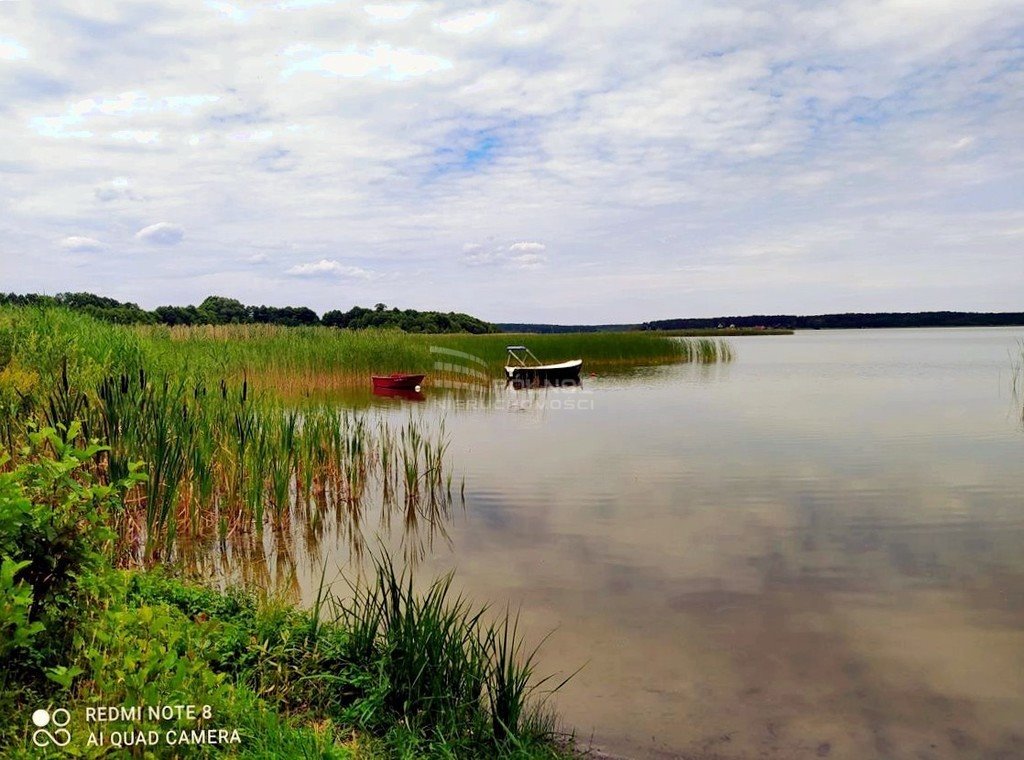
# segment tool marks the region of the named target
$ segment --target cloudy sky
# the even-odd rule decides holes
[[[764,312],[811,313],[857,310],[1024,310],[1024,3],[1019,0],[675,0],[499,3],[170,0],[159,2],[0,0],[0,291],[90,290],[152,307],[221,293],[252,303],[309,305],[319,310],[372,303],[466,311],[496,321],[606,322]]]

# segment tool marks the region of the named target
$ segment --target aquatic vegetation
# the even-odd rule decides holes
[[[482,360],[471,364],[473,372],[494,378],[504,378],[505,347],[511,343],[527,341],[539,356],[553,360],[568,357],[584,358],[586,371],[601,371],[623,367],[678,362],[726,362],[732,357],[727,342],[711,338],[675,338],[649,333],[601,333],[522,336],[501,334],[479,335],[462,334],[420,335],[384,330],[345,331],[326,328],[278,328],[266,326],[223,326],[182,328],[137,328],[150,350],[159,357],[178,355],[184,365],[235,379],[244,375],[261,388],[287,399],[328,399],[335,393],[366,384],[370,374],[396,371],[429,374],[433,383],[442,379],[467,380],[458,359],[437,356],[431,349],[443,348]]]
[[[0,649],[6,661],[0,676],[0,755],[13,758],[38,756],[26,736],[25,716],[40,705],[57,705],[68,711],[72,755],[105,756],[130,744],[142,755],[142,737],[196,728],[197,719],[179,716],[158,720],[145,711],[103,725],[110,744],[89,748],[86,709],[180,704],[205,706],[200,727],[225,730],[228,747],[200,747],[200,757],[228,752],[238,757],[371,757],[420,756],[473,757],[569,757],[554,741],[551,718],[528,691],[511,691],[499,709],[486,695],[501,690],[503,673],[531,674],[529,658],[513,667],[495,658],[493,641],[512,635],[499,651],[516,653],[523,646],[506,620],[485,625],[483,613],[451,593],[452,576],[445,576],[418,594],[411,573],[398,574],[385,554],[375,560],[376,574],[348,600],[337,601],[324,589],[310,610],[236,589],[221,591],[185,584],[159,571],[120,571],[113,569],[108,524],[141,474],[132,466],[130,479],[110,487],[97,484],[93,467],[104,452],[101,446],[75,447],[80,431],[74,427],[62,434],[53,428],[31,434],[23,463],[0,477],[0,581],[7,603],[0,608]]]
[[[1018,356],[1011,355],[1011,367],[1012,389],[1013,397],[1016,403],[1021,405],[1020,415],[1022,424],[1024,424],[1024,340],[1018,340]]]
[[[382,720],[386,726],[403,716],[418,733],[428,725],[439,731],[438,737],[470,734],[478,742],[482,738],[497,754],[522,749],[525,743],[540,746],[551,739],[553,720],[532,697],[540,683],[534,676],[534,651],[524,658],[517,620],[508,613],[488,623],[485,608],[475,608],[452,591],[453,577],[449,574],[433,582],[423,593],[416,593],[412,575],[398,572],[387,555],[375,558],[371,579],[365,583],[352,585],[348,600],[340,606],[342,626],[351,634],[349,642],[354,660],[376,660],[379,668],[368,675],[362,698],[351,710],[367,728]]]
[[[182,371],[170,372],[168,361],[150,358],[145,351],[95,350],[96,340],[64,342],[66,354],[58,360],[43,352],[41,361],[27,365],[40,377],[36,394],[22,394],[17,405],[0,408],[0,427],[8,441],[18,439],[34,427],[46,426],[68,430],[77,421],[80,440],[103,439],[108,445],[95,467],[96,475],[116,481],[127,476],[132,461],[143,461],[149,478],[125,497],[119,520],[119,556],[125,561],[152,563],[170,558],[184,541],[193,544],[215,537],[223,545],[269,528],[280,535],[292,530],[296,522],[322,524],[324,513],[355,517],[368,488],[383,486],[391,497],[403,493],[403,508],[415,511],[422,497],[435,509],[442,504],[446,464],[443,424],[412,421],[393,431],[393,423],[312,400],[298,406],[254,387],[247,377],[218,377],[184,363]],[[11,360],[32,361],[32,356],[22,356],[15,340]],[[39,341],[29,332],[28,345]],[[58,319],[58,328],[73,330]],[[394,477],[402,469],[402,484]]]
[[[132,460],[144,461],[149,479],[125,497],[119,530],[120,557],[150,563],[168,559],[183,543],[216,539],[222,546],[268,528],[283,535],[300,521],[315,539],[328,511],[358,526],[361,502],[369,490],[381,490],[384,504],[404,513],[407,529],[424,522],[432,535],[444,533],[441,519],[451,502],[453,476],[446,462],[447,440],[444,424],[414,420],[398,424],[336,407],[329,398],[332,389],[365,383],[371,371],[432,369],[438,347],[475,357],[474,366],[501,376],[506,344],[522,338],[503,335],[412,335],[395,331],[361,331],[245,325],[186,327],[131,327],[112,325],[61,309],[0,308],[0,437],[9,447],[35,425],[67,429],[78,420],[83,441],[102,439],[109,447],[96,473],[114,480],[125,477]],[[541,357],[584,356],[590,370],[674,361],[717,362],[731,359],[728,344],[712,339],[677,339],[642,333],[530,336],[531,345]]]
[[[716,338],[677,338],[650,332],[523,335],[501,334],[411,334],[389,329],[347,330],[322,327],[285,327],[268,325],[142,326],[117,326],[59,309],[1,307],[0,312],[0,401],[20,398],[10,390],[16,382],[27,389],[52,387],[65,360],[69,375],[83,388],[96,386],[105,374],[139,371],[201,381],[213,389],[222,379],[236,385],[247,379],[254,390],[294,402],[329,398],[338,391],[365,385],[370,374],[395,371],[429,373],[433,382],[451,373],[451,380],[467,379],[458,372],[447,372],[441,365],[459,363],[430,352],[433,346],[477,358],[471,369],[494,378],[504,378],[505,345],[526,341],[541,359],[583,358],[586,371],[600,372],[621,367],[691,361],[704,362],[728,361],[732,355],[726,342]]]

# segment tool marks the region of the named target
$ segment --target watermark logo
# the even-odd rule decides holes
[[[486,360],[473,354],[441,346],[431,345],[428,350],[434,357],[433,369],[439,376],[432,384],[457,392],[454,397],[443,399],[442,404],[460,409],[503,409],[511,411],[580,410],[594,410],[593,391],[582,387],[579,378],[540,382],[538,378],[514,380],[507,376],[499,380],[495,379]]]
[[[53,745],[60,747],[65,747],[71,742],[71,732],[65,728],[70,722],[71,717],[69,711],[63,708],[58,708],[50,712],[45,709],[38,709],[33,712],[31,718],[36,728],[32,735],[32,742],[38,747],[43,748]]]
[[[449,387],[488,386],[490,382],[487,362],[480,357],[464,352],[453,349],[431,345],[428,350],[436,357],[434,362],[433,369],[449,376],[445,384]]]

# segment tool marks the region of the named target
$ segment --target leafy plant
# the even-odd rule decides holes
[[[6,658],[14,652],[29,645],[32,641],[44,628],[43,624],[29,619],[33,601],[32,589],[27,582],[16,580],[15,576],[31,563],[27,561],[16,562],[6,557],[0,560],[0,657]]]
[[[20,454],[22,463],[12,472],[0,473],[0,560],[4,568],[1,582],[11,603],[3,606],[6,623],[21,634],[5,641],[15,641],[21,651],[31,642],[31,650],[26,653],[26,664],[42,665],[67,645],[84,599],[78,580],[107,566],[109,546],[115,535],[108,526],[121,504],[121,495],[145,478],[134,464],[127,478],[111,485],[100,484],[93,469],[103,448],[94,442],[79,448],[74,442],[81,437],[81,427],[75,422],[66,430],[47,428],[29,434],[29,442]],[[14,625],[24,615],[24,622]]]

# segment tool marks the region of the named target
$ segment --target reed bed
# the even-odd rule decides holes
[[[525,652],[516,617],[506,612],[489,622],[486,608],[475,608],[452,591],[452,574],[437,579],[422,593],[415,592],[412,574],[396,571],[389,556],[374,557],[373,570],[367,582],[351,584],[348,600],[339,605],[326,598],[324,606],[338,609],[353,660],[378,663],[367,683],[374,696],[375,719],[390,723],[403,718],[417,728],[428,725],[441,736],[465,736],[486,737],[489,755],[538,756],[524,750],[532,744],[535,752],[554,735],[554,720],[535,693],[550,679],[535,677],[537,647]],[[546,691],[557,692],[569,679]]]
[[[1024,424],[1024,340],[1018,340],[1018,349],[1015,357],[1011,352],[1011,371],[1012,393],[1015,403],[1020,404],[1020,416],[1022,424]]]
[[[371,373],[410,372],[430,374],[430,381],[466,379],[457,365],[461,363],[490,378],[502,378],[506,344],[526,343],[542,360],[553,361],[582,357],[586,372],[604,372],[626,367],[682,362],[714,363],[732,360],[730,344],[717,338],[679,338],[647,332],[526,335],[505,334],[479,335],[459,334],[421,335],[389,330],[347,331],[321,327],[293,328],[258,325],[172,327],[158,326],[115,326],[61,309],[0,308],[0,405],[16,415],[21,399],[56,379],[62,362],[67,362],[70,374],[82,385],[99,383],[107,373],[140,370],[215,384],[222,379],[237,383],[247,380],[252,387],[293,403],[330,399],[342,391],[365,386]],[[437,349],[464,354],[464,358],[437,355]]]
[[[369,486],[384,493],[386,507],[402,509],[410,522],[423,514],[431,519],[451,504],[451,477],[447,470],[447,435],[442,422],[411,417],[400,425],[325,403],[290,404],[240,378],[216,377],[210,365],[181,363],[172,373],[170,357],[155,355],[139,334],[78,319],[69,324],[62,312],[30,312],[24,321],[8,318],[0,326],[9,347],[2,371],[31,378],[21,388],[10,383],[0,389],[0,434],[13,457],[6,467],[18,466],[17,443],[32,428],[81,429],[82,440],[101,439],[108,447],[96,467],[103,479],[114,482],[127,476],[136,461],[143,462],[148,479],[127,495],[116,517],[121,561],[151,563],[170,558],[179,544],[216,540],[223,546],[269,527],[282,537],[297,525],[323,526],[329,513],[341,524],[356,516]]]
[[[399,371],[443,376],[438,364],[453,363],[449,355],[442,360],[430,350],[440,348],[468,355],[471,367],[497,378],[502,377],[507,344],[526,343],[543,360],[559,361],[568,358],[583,358],[587,371],[601,371],[624,367],[682,362],[712,363],[732,360],[728,343],[714,338],[676,338],[643,332],[540,335],[495,334],[485,335],[455,334],[431,335],[409,334],[391,330],[346,331],[320,327],[298,328],[241,325],[189,327],[149,327],[133,328],[159,364],[179,362],[203,371],[236,378],[245,373],[253,382],[287,398],[322,397],[366,383],[369,375]]]
[[[61,648],[60,686],[59,704],[134,704],[157,683],[180,702],[214,684],[217,714],[251,714],[252,700],[266,700],[269,715],[302,715],[320,745],[333,744],[324,724],[379,741],[386,756],[501,757],[566,757],[555,741],[553,717],[535,697],[534,652],[524,650],[515,619],[506,614],[493,620],[452,592],[450,575],[417,594],[409,571],[397,572],[386,553],[375,559],[373,574],[348,597],[329,606],[319,597],[312,611],[256,602],[163,580],[160,571],[114,574],[110,565],[156,565],[197,552],[211,571],[220,561],[227,577],[242,575],[259,587],[287,575],[297,530],[314,551],[324,536],[358,538],[368,495],[381,496],[384,520],[403,519],[403,540],[419,531],[442,536],[455,490],[444,419],[376,416],[305,398],[301,404],[256,381],[260,370],[303,373],[364,371],[378,361],[431,360],[430,344],[387,333],[361,354],[352,347],[375,336],[298,330],[202,328],[191,333],[120,328],[58,310],[0,309],[0,454],[0,469],[56,478],[46,491],[57,503],[82,501],[82,525],[103,514],[103,567],[70,579],[87,587],[94,607],[83,615],[71,649]],[[59,445],[62,462],[40,467],[40,452],[23,445],[28,433],[41,428]],[[303,751],[256,729],[254,741],[266,741],[266,756],[327,756],[308,743]],[[155,641],[161,644],[140,678],[132,667],[110,679],[111,663],[141,663]],[[102,511],[81,495],[83,484],[117,484],[104,491]],[[407,543],[406,567],[424,548]],[[110,556],[107,523],[117,536]],[[268,544],[280,550],[268,559]]]
[[[408,529],[426,525],[433,535],[452,499],[452,476],[446,463],[447,435],[443,424],[412,419],[402,424],[384,423],[331,403],[332,391],[367,384],[368,374],[407,370],[428,373],[435,382],[445,381],[444,363],[464,362],[482,377],[502,377],[506,344],[526,342],[544,360],[583,357],[587,371],[682,361],[709,363],[731,360],[729,345],[714,339],[677,339],[646,333],[543,335],[414,335],[384,330],[355,331],[264,326],[130,327],[111,325],[63,309],[0,308],[0,446],[13,453],[29,428],[46,426],[66,430],[79,421],[83,438],[101,440],[110,448],[102,460],[103,476],[115,481],[127,475],[134,461],[143,461],[149,479],[128,497],[117,519],[125,560],[156,562],[171,555],[179,543],[216,539],[222,546],[269,526],[280,535],[300,525],[316,534],[326,523],[326,513],[348,513],[348,523],[359,523],[358,507],[369,487],[380,491],[386,508],[403,515]]]

